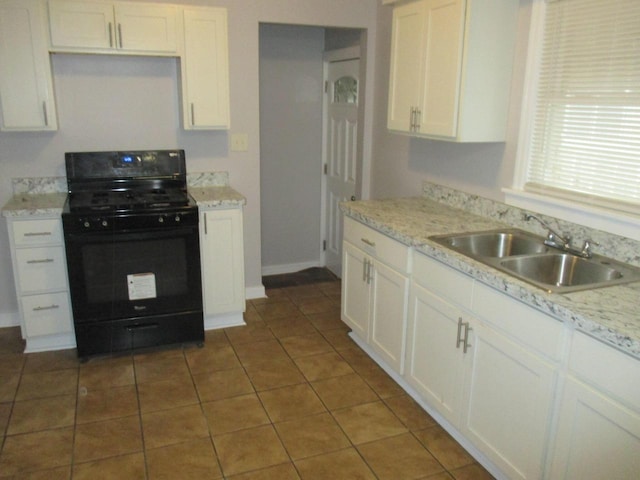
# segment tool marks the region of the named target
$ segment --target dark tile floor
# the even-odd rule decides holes
[[[204,348],[192,346],[94,359],[80,365],[73,350],[23,355],[18,328],[0,329],[0,479],[228,479],[232,480],[267,479],[394,479],[488,479],[492,477],[350,340],[339,314],[340,282],[326,272],[314,271],[288,278],[266,279],[266,284],[280,287],[268,289],[268,298],[247,302],[246,326],[207,332]],[[313,274],[318,282],[308,281]]]

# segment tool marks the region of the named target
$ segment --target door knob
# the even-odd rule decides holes
[[[356,201],[356,196],[354,195],[353,194],[350,198],[351,201]]]

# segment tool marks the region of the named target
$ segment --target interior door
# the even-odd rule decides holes
[[[358,128],[359,58],[349,58],[327,62],[327,103],[325,119],[325,171],[326,175],[325,200],[325,266],[340,278],[342,274],[342,241],[343,219],[339,207],[340,201],[355,200],[356,184],[356,170],[358,154],[358,145],[357,136]]]

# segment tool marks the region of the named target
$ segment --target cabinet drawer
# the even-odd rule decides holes
[[[379,260],[396,269],[407,274],[410,270],[410,247],[403,244],[365,225],[347,217],[344,222],[344,240],[348,241],[369,254],[374,256]]]
[[[637,411],[640,411],[640,361],[580,332],[576,332],[573,337],[569,362],[569,369],[577,376],[616,397]]]
[[[522,343],[535,349],[550,358],[558,361],[561,357],[563,346],[563,323],[537,310],[503,294],[486,285],[476,282],[473,294],[472,310],[478,317],[502,330]]]
[[[13,221],[12,224],[14,242],[17,247],[26,246],[31,246],[49,244],[62,244],[62,225],[60,219],[42,219],[40,220],[33,220]]]
[[[68,333],[72,331],[72,319],[69,300],[67,291],[58,293],[27,296],[21,298],[24,321],[27,337]]]
[[[474,281],[472,278],[423,254],[416,253],[414,256],[413,280],[424,287],[428,290],[461,306],[466,308],[470,308]]]
[[[58,289],[56,290],[67,289],[67,282],[65,260],[63,249],[61,246],[53,246],[49,247],[44,247],[20,249],[15,250],[20,293],[36,292],[41,291]]]

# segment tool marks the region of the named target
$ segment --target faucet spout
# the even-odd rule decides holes
[[[544,242],[545,244],[554,248],[558,248],[563,250],[568,251],[572,249],[571,244],[571,237],[562,235],[558,233],[547,223],[538,217],[534,215],[524,213],[524,220],[526,221],[535,220],[544,227],[544,228],[548,230],[547,237]]]

